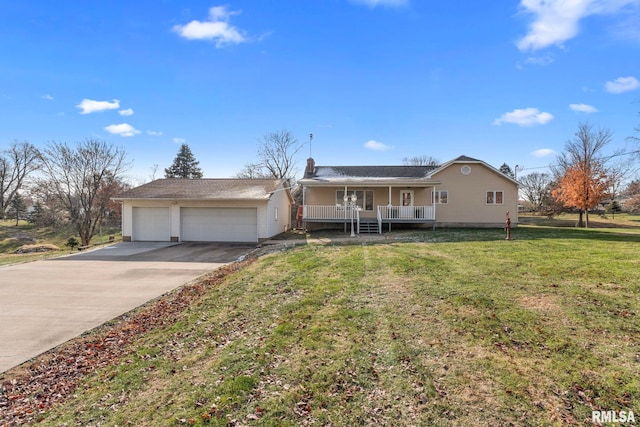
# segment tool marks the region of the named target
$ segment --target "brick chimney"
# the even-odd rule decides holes
[[[315,171],[315,163],[314,159],[310,157],[310,158],[307,159],[307,165],[305,171],[305,176],[307,176],[308,177],[313,175]]]

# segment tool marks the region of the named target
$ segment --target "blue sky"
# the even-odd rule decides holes
[[[215,1],[27,0],[4,3],[0,11],[0,149],[19,139],[42,146],[51,141],[75,142],[87,138],[99,138],[125,148],[134,164],[130,172],[132,183],[148,180],[154,163],[159,165],[158,177],[170,165],[182,141],[188,143],[207,177],[231,177],[256,158],[257,141],[266,133],[286,129],[306,144],[313,133],[312,155],[319,165],[397,165],[406,157],[429,155],[444,162],[463,154],[483,160],[498,168],[502,163],[533,168],[550,164],[583,120],[614,131],[612,148],[634,148],[626,139],[640,122],[640,0],[498,0],[494,1],[342,0]],[[309,152],[308,144],[301,152],[297,167],[302,170]]]

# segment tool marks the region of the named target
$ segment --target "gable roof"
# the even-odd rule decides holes
[[[422,185],[433,182],[428,177],[429,173],[437,167],[433,166],[317,166],[313,165],[313,169],[305,171],[305,176],[298,182],[303,185],[345,185],[364,184],[373,186],[378,185]]]
[[[177,179],[173,179],[159,179],[131,189],[114,197],[113,200],[138,199],[214,200],[268,200],[276,190],[283,188],[284,179]]]
[[[461,155],[456,158],[446,163],[465,162],[476,162],[485,163],[480,160],[464,155]]]
[[[299,182],[303,186],[316,185],[343,185],[364,184],[373,186],[380,185],[431,185],[440,183],[434,176],[451,165],[457,163],[474,163],[482,165],[517,185],[517,181],[501,172],[483,161],[465,155],[461,155],[456,158],[438,166],[316,166],[312,158],[308,159],[308,165],[304,176]]]
[[[516,180],[490,165],[484,161],[473,158],[463,155],[447,162],[436,168],[430,173],[429,177],[433,177],[437,174],[453,164],[468,163],[473,163],[480,164],[484,166],[493,172],[508,180],[517,185],[520,185]]]

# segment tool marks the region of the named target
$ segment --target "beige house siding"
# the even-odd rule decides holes
[[[448,194],[448,203],[436,205],[436,226],[455,226],[466,225],[491,227],[504,225],[506,212],[510,212],[513,227],[517,224],[517,215],[518,193],[517,185],[481,163],[453,163],[433,176],[443,183],[437,186],[435,190],[446,190]],[[501,191],[503,195],[502,204],[487,204],[487,191]],[[470,167],[470,173],[466,175],[462,173],[462,167],[466,166]]]

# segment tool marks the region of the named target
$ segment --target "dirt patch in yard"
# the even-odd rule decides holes
[[[24,245],[15,250],[13,253],[18,254],[32,253],[47,252],[56,251],[60,251],[61,249],[55,245],[49,244],[32,244],[28,245]]]
[[[558,304],[555,297],[548,295],[531,295],[529,296],[524,296],[519,299],[518,303],[521,307],[538,312],[549,314],[558,314],[562,312],[561,308]]]

